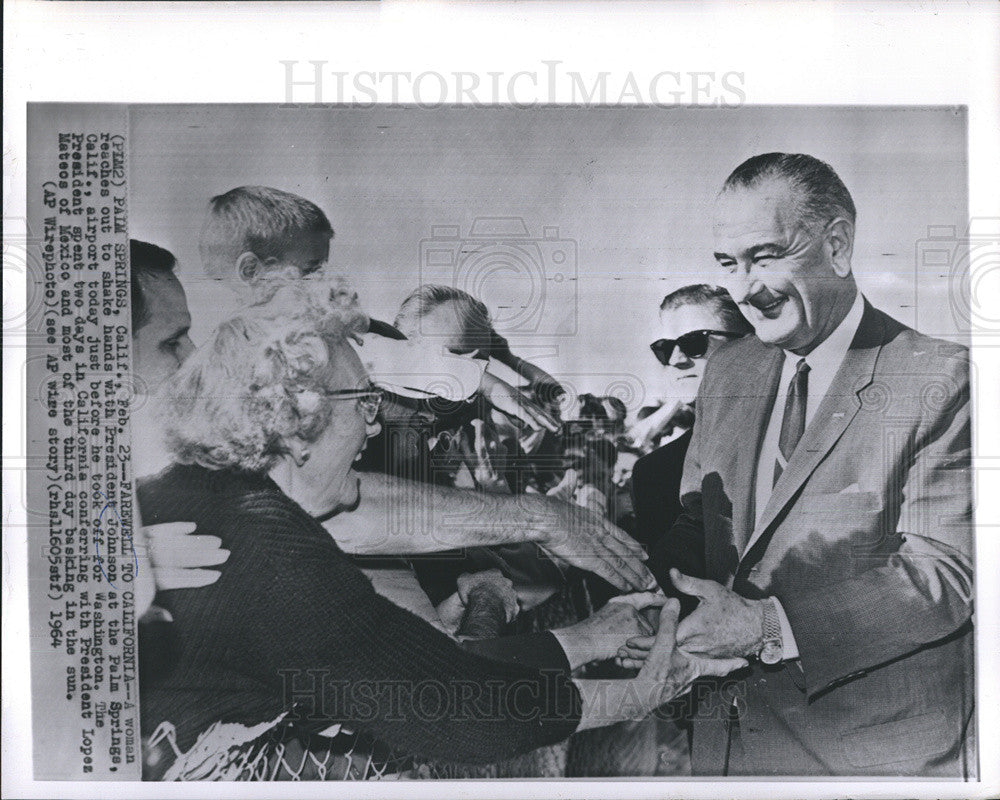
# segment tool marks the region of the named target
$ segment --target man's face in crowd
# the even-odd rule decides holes
[[[173,274],[143,274],[139,279],[147,311],[147,320],[138,329],[133,331],[133,367],[137,377],[143,381],[147,392],[152,393],[173,375],[195,348],[188,335],[191,322],[184,291],[180,283]]]
[[[413,316],[401,322],[401,330],[409,339],[423,339],[454,354],[466,354],[475,350],[474,335],[462,321],[454,303],[444,302],[435,306],[420,317]]]
[[[665,369],[673,385],[668,387],[670,395],[688,403],[695,400],[709,356],[726,340],[722,336],[709,336],[706,354],[700,357],[690,357],[683,353],[680,347],[675,346]],[[678,307],[665,309],[660,312],[660,336],[666,339],[675,340],[688,333],[701,330],[730,331],[729,327],[720,318],[712,306],[705,304],[685,304]]]
[[[808,352],[832,332],[831,315],[844,278],[850,275],[849,259],[846,263],[842,247],[837,258],[827,231],[809,231],[800,219],[793,190],[784,179],[771,179],[751,189],[742,188],[724,191],[717,200],[713,228],[716,259],[725,272],[724,284],[762,341],[790,350]]]

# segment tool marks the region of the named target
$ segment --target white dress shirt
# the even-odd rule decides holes
[[[863,314],[864,300],[859,291],[848,313],[835,330],[804,359],[810,368],[808,373],[806,411],[806,429],[807,431],[818,407],[828,391],[858,329]],[[778,445],[789,385],[802,357],[785,350],[778,392],[765,432],[757,465],[755,485],[755,519],[758,523],[772,494],[774,466],[781,453]],[[798,650],[786,615],[779,601],[774,597],[783,629],[783,656],[785,660],[798,658]],[[744,551],[744,555],[761,535],[762,530],[755,528]]]

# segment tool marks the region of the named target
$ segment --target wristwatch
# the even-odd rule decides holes
[[[776,604],[773,598],[768,598],[764,601],[763,612],[763,643],[757,655],[762,664],[773,665],[778,663],[782,660],[783,652],[782,628]]]

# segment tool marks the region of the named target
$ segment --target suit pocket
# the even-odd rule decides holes
[[[848,762],[857,768],[867,768],[899,762],[920,760],[944,753],[954,745],[954,739],[948,725],[947,715],[942,711],[935,711],[887,723],[867,726],[842,734],[840,738]]]
[[[802,513],[807,514],[813,513],[832,514],[871,513],[881,510],[883,504],[880,494],[875,492],[842,492],[832,493],[803,494],[798,505]]]

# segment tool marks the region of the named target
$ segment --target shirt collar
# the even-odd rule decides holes
[[[812,370],[818,368],[835,372],[843,360],[858,329],[863,315],[864,301],[861,291],[857,291],[852,305],[848,313],[834,331],[810,353],[805,357],[807,362]],[[786,365],[790,363],[797,364],[802,357],[790,351],[784,351]]]

